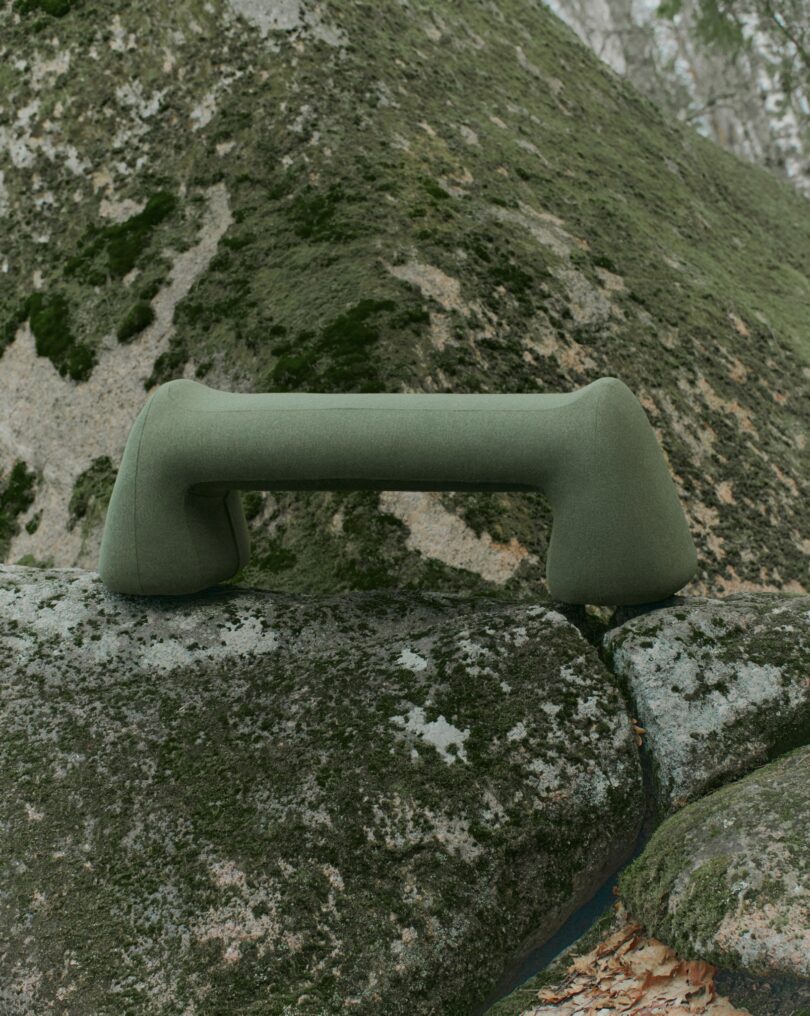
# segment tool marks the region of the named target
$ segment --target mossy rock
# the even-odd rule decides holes
[[[112,491],[117,472],[108,456],[101,456],[91,462],[90,466],[80,474],[75,484],[69,504],[70,519],[68,524],[70,529],[80,522],[86,532],[103,521]]]
[[[645,730],[644,742],[651,759],[659,808],[666,814],[795,747],[810,742],[810,686],[807,679],[810,656],[810,596],[761,592],[732,594],[724,598],[675,597],[673,604],[643,613],[608,631],[603,641],[610,665],[630,696],[637,719]]]
[[[0,474],[0,554],[5,555],[13,537],[19,532],[18,517],[26,512],[34,502],[37,479],[36,473],[28,468],[24,460],[17,460],[5,475]]]
[[[374,592],[318,597],[221,588],[188,598],[127,598],[107,593],[95,574],[83,571],[0,567],[0,815],[0,918],[5,936],[0,965],[0,1001],[25,1013],[45,1012],[68,992],[72,1008],[104,1016],[130,1010],[164,1014],[190,1010],[321,1016],[337,1013],[466,1016],[489,994],[523,939],[548,937],[631,852],[643,809],[640,767],[623,701],[595,650],[563,616],[543,605],[495,604],[485,598]]]
[[[620,877],[620,894],[629,912],[644,924],[647,930],[688,958],[706,960],[728,970],[792,981],[810,979],[810,747],[801,747],[734,783],[724,787],[668,818],[655,832],[643,853]]]
[[[446,0],[415,0],[408,4],[287,4],[277,17],[258,4],[228,0],[167,4],[146,0],[115,13],[84,1],[62,17],[0,9],[0,86],[6,95],[13,150],[29,154],[3,164],[7,272],[0,272],[0,347],[18,342],[20,307],[37,272],[45,293],[62,293],[70,312],[71,335],[111,367],[123,355],[113,338],[135,299],[159,300],[174,325],[126,348],[143,356],[129,371],[145,388],[201,369],[209,385],[237,391],[571,392],[604,374],[620,377],[640,397],[665,450],[699,549],[699,572],[690,593],[718,594],[743,587],[806,589],[807,555],[796,551],[810,525],[806,435],[810,256],[805,199],[762,170],[744,163],[665,115],[606,67],[542,4],[520,0],[459,6]],[[348,499],[344,509],[364,522],[350,541],[329,527],[339,506],[326,494],[281,496],[272,531],[258,518],[250,533],[257,548],[266,539],[268,564],[245,578],[255,585],[301,592],[334,592],[371,583],[542,596],[549,506],[529,493],[447,493],[426,500],[421,516],[395,534],[379,519],[405,516],[403,500]],[[201,235],[212,188],[221,188],[232,223],[177,277],[172,269]],[[29,392],[30,408],[2,427],[5,462],[23,457],[37,429],[37,390]],[[471,566],[451,516],[460,517],[504,568]],[[40,496],[47,513],[64,513],[75,477],[45,478]],[[48,461],[71,461],[83,438],[76,422],[47,453]],[[135,413],[115,406],[117,447],[98,450],[116,462]],[[76,361],[65,375],[64,399],[81,403],[80,379],[90,364]],[[32,384],[23,368],[10,377],[6,351],[0,358],[0,387]],[[43,557],[57,518],[46,516],[30,547]],[[40,20],[57,43],[38,73],[43,35],[32,28]],[[277,547],[296,557],[296,567],[273,571]],[[422,539],[436,513],[444,512],[439,540]],[[62,564],[74,564],[75,541],[66,540]]]
[[[130,307],[117,330],[117,337],[120,342],[129,342],[155,320],[155,314],[152,305],[141,299]]]

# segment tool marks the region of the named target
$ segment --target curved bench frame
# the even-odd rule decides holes
[[[606,376],[570,394],[235,394],[218,391],[188,379],[161,384],[144,406],[130,432],[107,513],[99,564],[102,581],[113,591],[130,594],[188,594],[231,578],[250,559],[248,534],[238,490],[387,490],[540,491],[548,497],[554,515],[547,561],[547,580],[552,597],[569,603],[632,604],[660,601],[679,589],[696,573],[695,549],[665,459],[641,404],[620,380]]]

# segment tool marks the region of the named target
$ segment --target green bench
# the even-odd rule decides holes
[[[249,539],[238,490],[371,490],[542,491],[551,503],[553,523],[546,565],[549,590],[555,599],[569,603],[632,604],[660,601],[681,588],[696,572],[696,553],[668,467],[642,406],[622,381],[605,376],[570,394],[242,394],[221,392],[187,379],[162,384],[151,396],[132,426],[109,504],[100,552],[99,573],[110,590],[128,594],[188,594],[231,578],[249,559]]]

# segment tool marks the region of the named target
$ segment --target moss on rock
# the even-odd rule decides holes
[[[25,462],[18,459],[5,476],[0,475],[0,557],[5,557],[12,538],[19,530],[18,516],[25,513],[34,501],[34,491],[37,477],[34,471],[29,470]]]
[[[605,374],[621,377],[641,398],[671,464],[700,552],[700,572],[692,592],[722,592],[744,586],[804,589],[806,562],[795,550],[808,528],[806,375],[810,255],[803,199],[762,171],[742,163],[665,115],[602,65],[545,7],[522,0],[466,7],[422,0],[404,5],[321,4],[316,14],[289,4],[289,32],[253,4],[183,2],[167,7],[152,1],[117,12],[112,26],[99,7],[84,3],[70,17],[45,19],[59,31],[59,66],[40,79],[15,61],[36,62],[40,43],[9,5],[1,12],[0,73],[13,110],[27,113],[9,129],[24,158],[2,165],[8,198],[9,272],[0,272],[1,345],[15,340],[15,311],[34,272],[64,293],[75,316],[74,333],[89,346],[118,328],[136,292],[154,295],[153,265],[161,251],[180,250],[195,236],[202,196],[213,183],[226,188],[235,223],[139,374],[150,386],[204,365],[208,384],[233,390],[530,392],[571,390]],[[288,499],[272,537],[298,556],[299,565],[284,574],[285,588],[338,591],[346,583],[345,546],[330,533],[328,495]],[[498,517],[501,543],[515,541],[528,552],[508,591],[535,597],[541,592],[548,531],[529,494],[440,496],[448,513]],[[473,571],[450,568],[401,541],[379,570],[403,583],[434,581],[456,590],[499,586]],[[325,333],[345,316],[360,347],[333,343]],[[134,203],[143,210],[113,223],[102,204]],[[366,301],[396,304],[352,322]],[[373,536],[351,551],[370,558],[381,549]],[[35,140],[50,134],[54,124],[53,158]],[[256,572],[251,581],[276,585],[277,574]],[[137,270],[145,276],[133,292],[124,280]]]
[[[0,715],[0,834],[3,856],[26,861],[0,867],[0,912],[7,942],[0,962],[2,990],[37,1012],[69,990],[72,1005],[104,1016],[130,1008],[165,1013],[196,1006],[212,1011],[318,1014],[342,1012],[465,1016],[489,993],[522,938],[548,935],[631,850],[642,811],[640,770],[623,701],[593,649],[561,615],[545,607],[432,594],[371,592],[329,597],[307,597],[222,588],[189,599],[124,598],[108,594],[92,572],[0,568],[0,679],[6,706]],[[77,960],[65,976],[65,950]]]
[[[79,475],[75,483],[68,507],[70,518],[69,524],[70,528],[81,522],[85,531],[100,523],[104,517],[114,484],[117,472],[108,456],[101,456],[93,460],[90,466]]]
[[[155,320],[155,313],[151,305],[142,300],[132,305],[123,319],[117,330],[117,337],[120,342],[129,342]]]
[[[620,878],[621,895],[628,910],[646,925],[648,931],[688,958],[702,959],[745,974],[805,979],[810,977],[810,852],[810,748],[801,747],[745,777],[689,805],[663,823],[653,835],[643,854],[627,868]]]
[[[641,614],[608,631],[604,638],[605,656],[627,693],[645,733],[645,745],[652,758],[658,804],[667,813],[792,748],[810,742],[810,688],[807,681],[807,662],[810,657],[810,596],[769,593],[737,593],[722,599],[676,597],[673,604]]]

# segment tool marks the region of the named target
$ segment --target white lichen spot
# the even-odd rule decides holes
[[[218,887],[235,886],[242,888],[246,887],[246,874],[232,860],[221,860],[213,863],[211,867],[212,878]]]
[[[573,774],[568,764],[561,758],[553,758],[551,761],[538,757],[531,760],[526,767],[533,775],[535,783],[535,791],[542,795],[551,794],[556,796],[562,788],[570,786]]]
[[[204,95],[190,113],[191,127],[192,131],[196,131],[207,125],[212,119],[216,110],[216,90],[210,90]]]
[[[329,882],[330,886],[335,890],[342,893],[345,889],[344,881],[338,869],[330,864],[322,864],[321,870]]]
[[[530,639],[524,626],[519,626],[512,629],[510,633],[511,639],[515,646],[520,646]]]
[[[460,638],[457,644],[460,651],[466,658],[475,660],[490,655],[489,650],[477,643],[467,638]]]
[[[391,722],[404,728],[404,730],[420,738],[434,747],[446,763],[451,764],[458,760],[467,761],[466,754],[463,745],[470,733],[469,729],[461,730],[449,723],[443,715],[432,721],[427,722],[424,708],[414,705],[406,716],[396,716],[391,718]]]
[[[46,59],[37,53],[33,59],[30,72],[30,84],[34,90],[38,90],[44,83],[51,87],[55,83],[58,77],[67,72],[70,66],[71,58],[71,51],[66,49],[56,52],[51,59]]]
[[[424,671],[428,665],[428,661],[423,657],[407,648],[404,648],[396,661],[398,665],[415,672]]]
[[[123,52],[136,48],[137,42],[135,34],[125,29],[119,14],[115,14],[110,25],[112,36],[109,43],[110,49],[116,52]]]
[[[118,86],[115,91],[116,98],[121,105],[132,110],[140,119],[147,119],[154,115],[159,110],[162,100],[168,89],[155,90],[149,98],[144,93],[142,84],[138,81],[124,83]]]
[[[267,40],[272,49],[280,49],[270,37],[270,33],[281,32],[291,34],[298,33],[311,36],[333,47],[342,47],[348,44],[348,37],[340,27],[326,23],[323,19],[324,12],[321,4],[308,2],[304,0],[228,0],[228,4],[234,13],[242,17],[250,24],[257,28],[262,38]]]
[[[507,741],[511,742],[523,740],[527,735],[527,730],[523,721],[519,721],[516,725],[509,730],[506,735]]]

